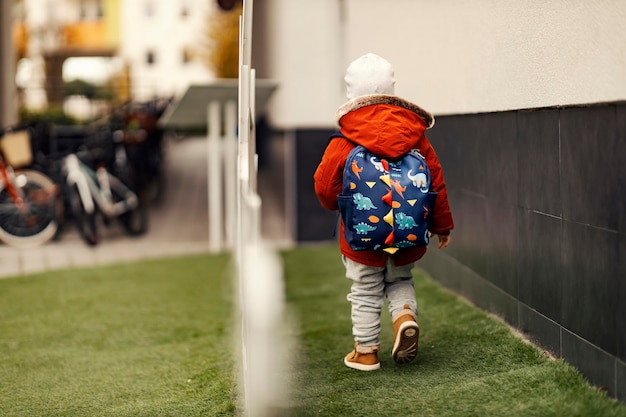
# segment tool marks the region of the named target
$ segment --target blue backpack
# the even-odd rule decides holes
[[[345,238],[353,250],[383,250],[393,254],[400,248],[424,246],[428,245],[428,220],[437,193],[431,191],[431,176],[425,159],[417,150],[413,150],[396,160],[384,159],[370,152],[365,147],[358,145],[349,154],[344,168],[342,192],[338,197],[339,208],[344,224]]]

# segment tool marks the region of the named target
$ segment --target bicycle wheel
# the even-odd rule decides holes
[[[67,195],[72,215],[80,236],[88,245],[93,246],[97,245],[99,242],[99,238],[96,221],[96,210],[89,214],[85,209],[76,184],[68,186],[67,191]]]
[[[119,216],[119,220],[126,231],[129,235],[136,236],[144,234],[147,230],[148,226],[148,216],[147,209],[145,205],[140,202],[137,207],[124,213]]]
[[[12,199],[5,184],[0,184],[0,240],[11,246],[18,247],[37,247],[52,239],[58,229],[57,214],[58,206],[57,201],[58,195],[56,191],[57,187],[51,179],[42,173],[32,170],[15,170],[15,186],[20,188],[25,204],[24,209],[20,209]]]
[[[132,236],[136,236],[144,234],[147,230],[148,226],[148,212],[147,207],[142,199],[140,194],[133,190],[135,188],[128,186],[134,183],[128,179],[132,177],[130,167],[126,167],[127,169],[122,172],[118,173],[119,177],[112,176],[109,178],[111,186],[111,195],[113,203],[117,204],[121,203],[125,205],[126,210],[117,216],[117,218],[127,233]]]

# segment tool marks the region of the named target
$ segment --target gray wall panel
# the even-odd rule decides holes
[[[575,365],[594,383],[607,389],[610,394],[624,400],[623,390],[626,383],[623,367],[626,356],[626,229],[626,104],[619,102],[580,107],[556,108],[466,115],[440,116],[429,135],[444,167],[456,227],[452,235],[452,246],[443,253],[429,252],[419,264],[437,278],[442,273],[464,276],[471,270],[472,279],[462,283],[446,278],[441,281],[479,306],[497,314],[529,335],[535,342]],[[517,306],[517,314],[513,313],[511,299]]]

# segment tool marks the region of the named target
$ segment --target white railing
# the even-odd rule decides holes
[[[283,267],[277,254],[260,238],[261,200],[257,191],[257,161],[254,123],[255,107],[255,71],[251,68],[252,0],[244,0],[243,16],[240,21],[240,61],[239,72],[237,166],[236,185],[236,230],[234,246],[238,292],[238,310],[241,328],[239,346],[241,356],[239,379],[242,401],[238,406],[244,416],[261,417],[274,415],[277,409],[283,408],[288,400],[286,392],[288,382],[290,345],[286,329],[283,275]]]

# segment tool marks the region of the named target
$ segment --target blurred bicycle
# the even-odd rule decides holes
[[[0,131],[0,240],[8,245],[16,247],[34,247],[42,245],[53,238],[57,232],[59,215],[62,208],[59,198],[58,187],[46,174],[30,169],[20,169],[20,167],[27,166],[32,162],[32,152],[30,146],[30,134],[27,128],[15,129],[9,128]]]
[[[65,186],[65,193],[73,219],[81,237],[86,243],[93,246],[100,242],[98,222],[99,217],[108,225],[112,220],[118,220],[129,235],[140,235],[146,232],[148,225],[148,214],[146,206],[132,186],[133,172],[128,163],[124,148],[121,143],[122,137],[120,131],[112,132],[107,128],[100,128],[88,133],[85,139],[86,144],[61,158],[61,170],[64,176]]]

